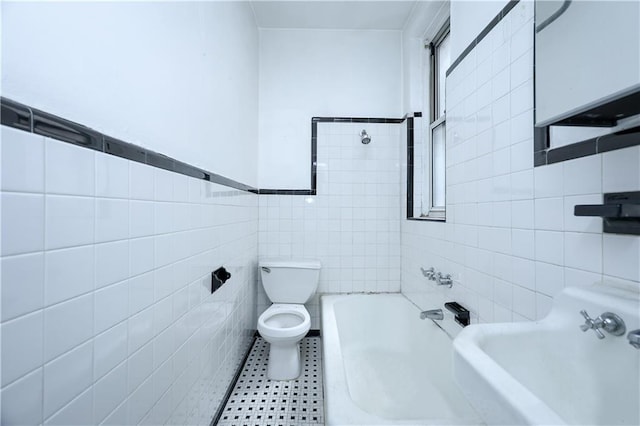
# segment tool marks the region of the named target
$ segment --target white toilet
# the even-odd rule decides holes
[[[267,375],[270,380],[292,380],[298,378],[301,372],[301,364],[299,343],[310,329],[310,316],[304,305],[316,292],[321,264],[318,260],[308,259],[295,259],[274,258],[261,260],[259,264],[262,283],[266,293],[272,304],[258,319],[258,332],[270,344],[270,348]]]

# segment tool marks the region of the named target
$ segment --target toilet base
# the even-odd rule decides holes
[[[301,370],[301,360],[299,343],[284,345],[270,343],[269,358],[267,370],[267,377],[271,380],[283,381],[286,380],[295,380],[300,376]]]

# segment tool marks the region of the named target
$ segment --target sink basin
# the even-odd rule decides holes
[[[629,331],[640,329],[640,295],[638,286],[616,286],[609,284],[598,284],[593,286],[567,288],[555,298],[552,310],[543,320],[535,322],[472,325],[464,329],[454,341],[454,377],[464,394],[488,424],[573,425],[640,425],[640,351],[629,344],[626,335]],[[604,331],[605,338],[600,340],[592,330],[582,332],[579,326],[585,322],[580,310],[586,310],[593,319],[607,311],[617,314],[625,322],[627,331],[621,336],[615,336]]]

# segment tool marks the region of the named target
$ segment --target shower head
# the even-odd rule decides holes
[[[369,144],[371,140],[371,137],[367,134],[366,130],[363,129],[360,134],[362,144]]]

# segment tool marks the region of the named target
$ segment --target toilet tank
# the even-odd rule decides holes
[[[319,260],[313,259],[267,258],[259,261],[259,266],[263,287],[270,301],[274,303],[281,303],[304,304],[316,293],[321,265]]]

